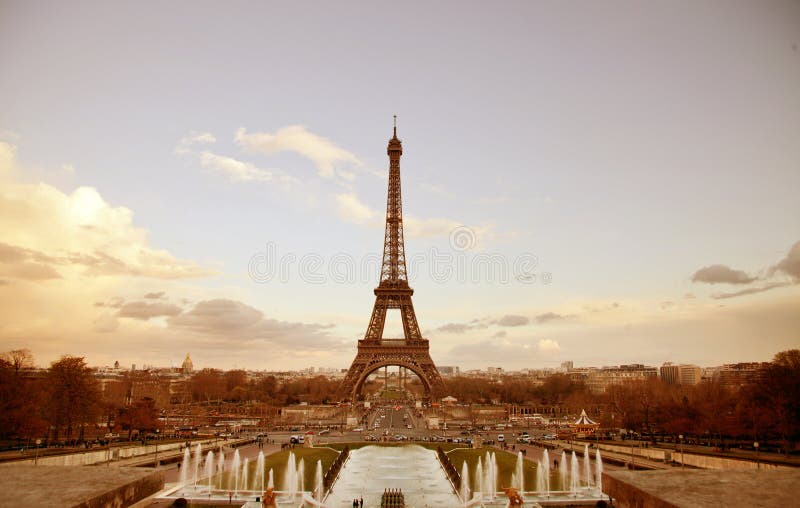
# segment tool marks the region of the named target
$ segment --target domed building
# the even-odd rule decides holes
[[[189,354],[188,352],[187,354],[182,364],[182,365],[181,369],[182,373],[187,375],[192,373],[193,371],[193,364]]]

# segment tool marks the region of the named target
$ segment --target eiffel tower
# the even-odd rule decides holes
[[[391,366],[399,366],[416,374],[423,384],[426,399],[430,399],[431,393],[442,384],[441,376],[430,356],[428,339],[422,338],[412,302],[413,289],[409,287],[405,261],[402,215],[400,160],[402,153],[402,143],[397,137],[395,116],[393,137],[389,140],[387,151],[390,160],[384,246],[380,282],[374,292],[376,298],[371,318],[364,337],[358,343],[358,351],[340,387],[340,398],[356,401],[368,376],[380,368]],[[403,326],[404,338],[383,338],[387,309],[399,309]]]

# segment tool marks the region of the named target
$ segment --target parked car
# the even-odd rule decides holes
[[[505,441],[504,435],[503,434],[499,434],[497,437],[497,441],[502,443],[503,442]]]
[[[365,430],[361,427],[357,427],[352,430],[355,432],[362,432]]]

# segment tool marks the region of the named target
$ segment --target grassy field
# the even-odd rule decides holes
[[[399,446],[418,445],[435,451],[439,446],[446,452],[466,446],[464,445],[449,443],[442,443],[420,442],[412,441],[410,442],[364,442],[342,443],[332,443],[325,445],[340,451],[347,445],[351,450],[367,446],[397,447]]]
[[[516,470],[517,455],[494,448],[483,447],[478,449],[456,449],[448,452],[448,456],[458,472],[462,472],[462,465],[466,460],[468,467],[473,490],[476,486],[475,479],[475,473],[479,456],[484,463],[487,451],[491,451],[495,453],[498,467],[498,483],[499,487],[507,487],[511,486],[511,475]],[[528,461],[523,461],[523,469],[525,477],[525,489],[531,489],[535,488],[536,474],[536,465]]]
[[[298,467],[302,459],[304,463],[304,484],[307,490],[311,490],[313,486],[317,460],[321,461],[323,473],[327,470],[336,458],[340,452],[326,448],[306,448],[298,447],[291,450],[295,456],[296,463]],[[284,474],[289,458],[290,449],[265,456],[265,486],[269,470],[273,470],[275,486],[277,490],[283,489]],[[233,473],[223,473],[222,484],[224,488],[230,489],[233,484]],[[248,470],[248,477],[252,483],[255,477],[256,461],[251,461]]]

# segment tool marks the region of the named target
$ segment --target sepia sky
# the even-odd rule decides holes
[[[509,2],[0,2],[0,350],[30,347],[39,366],[66,354],[85,356],[90,364],[176,365],[190,351],[196,367],[270,369],[348,366],[370,318],[383,239],[387,168],[386,146],[395,113],[404,150],[401,163],[406,248],[417,316],[437,364],[466,367],[538,368],[573,360],[576,366],[676,362],[708,366],[737,361],[761,361],[800,343],[800,2],[711,1]],[[387,336],[399,331],[399,319],[390,315]]]

